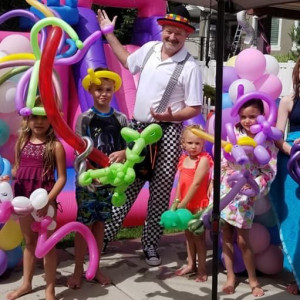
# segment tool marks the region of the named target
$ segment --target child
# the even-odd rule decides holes
[[[27,117],[23,117],[22,126],[15,148],[15,163],[11,174],[15,177],[14,190],[15,196],[22,196],[29,197],[32,192],[38,188],[45,188],[48,192],[48,204],[43,208],[37,211],[37,215],[41,217],[46,216],[49,204],[56,210],[57,205],[56,198],[64,186],[66,181],[66,163],[65,152],[62,144],[58,141],[50,124],[46,116],[34,115]],[[37,240],[37,234],[31,230],[31,224],[35,221],[30,214],[19,219],[20,225],[25,242],[23,258],[23,284],[16,290],[11,292],[7,295],[7,299],[12,300],[20,297],[32,291],[32,281],[34,272],[35,260],[35,251]],[[46,283],[45,300],[55,300],[55,285],[57,261],[55,249],[52,249],[44,258],[45,277]],[[38,96],[36,100],[36,105],[41,107],[41,100]],[[57,171],[57,179],[55,180],[54,175],[55,167]]]
[[[89,69],[88,74],[83,80],[83,86],[92,95],[94,104],[93,107],[79,116],[76,125],[76,131],[78,135],[91,137],[94,142],[94,146],[109,156],[110,163],[123,162],[125,159],[125,150],[126,145],[120,134],[121,128],[127,126],[127,120],[125,116],[111,107],[110,105],[114,92],[121,86],[121,79],[118,74],[98,67],[95,71]],[[111,203],[112,189],[106,186],[99,185],[99,183],[95,185],[95,192],[91,192],[86,188],[81,187],[76,184],[76,196],[78,207],[78,211],[77,220],[89,226],[97,242],[99,252],[100,254],[103,246],[104,231],[105,221],[111,217],[112,204]],[[87,250],[86,242],[80,234],[75,234],[75,266],[73,275],[68,279],[68,286],[71,288],[80,288],[82,283],[84,258]],[[111,280],[102,273],[99,268],[94,279],[103,285],[111,284]],[[88,168],[100,168],[92,162],[89,162]]]
[[[251,288],[253,296],[259,297],[265,294],[260,286],[256,277],[253,253],[249,244],[249,230],[252,226],[254,215],[254,209],[255,197],[249,197],[245,195],[239,194],[221,211],[221,217],[224,221],[223,232],[223,253],[225,265],[227,272],[227,281],[223,287],[223,292],[230,294],[234,293],[235,289],[235,275],[233,269],[233,245],[235,228],[237,235],[237,243],[242,253],[243,258],[248,275],[249,284]],[[235,172],[248,169],[259,186],[261,194],[266,194],[275,175],[276,171],[276,163],[277,151],[275,146],[272,141],[267,140],[264,145],[270,154],[271,158],[268,164],[264,165],[259,164],[254,158],[253,153],[249,152],[249,156],[250,162],[244,165],[240,165],[234,162],[230,162],[223,157],[221,164],[221,197],[225,196],[231,189],[227,182],[228,177]],[[237,137],[245,136],[254,137],[250,130],[251,126],[257,123],[257,117],[264,114],[263,102],[259,99],[251,99],[241,106],[239,113],[240,122],[235,127],[235,133]],[[249,187],[245,186],[242,190],[245,190]]]
[[[208,153],[203,152],[204,140],[191,132],[190,129],[194,128],[201,129],[201,127],[197,125],[190,125],[183,130],[181,143],[183,148],[187,154],[183,154],[180,158],[178,165],[179,176],[179,180],[176,192],[176,197],[180,202],[176,208],[188,208],[193,214],[207,207],[209,201],[208,192],[210,181],[210,170],[213,164],[212,159]],[[205,264],[206,258],[206,253],[205,234],[195,235],[188,230],[185,230],[186,241],[188,257],[188,265],[179,269],[174,273],[179,276],[198,271],[197,272],[196,282],[202,282],[207,281],[207,276]],[[196,269],[196,257],[198,257],[198,266]]]

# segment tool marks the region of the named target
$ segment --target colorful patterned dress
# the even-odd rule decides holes
[[[245,170],[249,170],[258,185],[260,190],[260,194],[265,195],[268,193],[271,184],[276,174],[276,167],[277,153],[278,151],[273,141],[267,140],[264,145],[269,153],[271,158],[268,164],[264,165],[259,164],[252,151],[247,152],[250,162],[241,166],[235,162],[229,161],[223,155],[221,163],[221,183],[220,192],[221,200],[232,189],[227,182],[228,177],[233,173]],[[244,229],[250,229],[252,226],[253,220],[255,213],[255,197],[249,197],[245,195],[238,194],[221,212],[221,218],[233,226]],[[246,133],[235,131],[236,137],[246,136]]]

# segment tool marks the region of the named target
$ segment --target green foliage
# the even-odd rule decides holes
[[[207,84],[204,84],[203,87],[203,93],[206,98],[210,98],[211,100],[211,105],[215,105],[216,91],[217,90],[213,87]]]
[[[292,28],[289,34],[289,35],[291,38],[292,42],[296,44],[296,51],[290,51],[288,55],[289,55],[289,59],[292,60],[296,61],[300,54],[300,27],[298,26],[299,27],[292,26]]]
[[[93,5],[92,8],[97,14],[98,9],[104,9],[107,13],[110,19],[112,20],[114,16],[118,16],[116,23],[115,30],[114,32],[116,36],[120,41],[123,44],[130,44],[131,40],[131,33],[133,29],[134,22],[137,16],[137,10],[135,9],[127,9],[110,7],[106,7],[95,5]]]

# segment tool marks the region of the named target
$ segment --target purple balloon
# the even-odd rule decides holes
[[[0,276],[6,271],[8,262],[6,253],[4,253],[6,252],[0,249]]]
[[[239,76],[238,76],[234,67],[226,66],[224,66],[223,69],[223,81],[222,90],[224,93],[228,92],[229,88],[229,87],[235,80],[239,79]]]
[[[292,178],[299,184],[300,184],[300,168],[299,164],[300,158],[300,144],[294,144],[291,149],[290,159],[288,160],[287,167],[289,173]]]
[[[27,10],[19,9],[16,10],[13,10],[9,11],[6,13],[1,15],[0,18],[0,24],[4,23],[7,20],[14,17],[26,17],[33,21],[33,22],[37,22],[41,20],[33,13]],[[46,38],[46,30],[44,27],[41,31],[41,49],[44,46]]]
[[[259,193],[259,187],[256,182],[251,176],[250,172],[247,170],[241,173],[234,173],[230,176],[229,176],[227,180],[229,185],[232,186],[232,187],[228,194],[223,197],[220,202],[220,211],[224,209],[236,195],[240,193],[246,195],[250,197],[253,197]],[[202,216],[202,220],[205,227],[206,228],[211,228],[210,219],[211,219],[212,211],[212,205],[209,205],[203,213]],[[251,188],[244,191],[241,191],[242,187],[246,184],[248,184]]]
[[[201,126],[204,130],[206,127],[206,123],[204,118],[202,114],[200,112],[200,114],[196,116],[185,121],[184,120],[184,125],[186,126],[196,124],[201,125]]]

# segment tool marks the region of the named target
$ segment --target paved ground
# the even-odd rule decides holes
[[[113,284],[107,287],[103,287],[94,282],[84,281],[82,288],[79,290],[70,290],[64,285],[66,281],[67,276],[71,275],[74,265],[73,249],[59,250],[59,260],[58,273],[60,274],[56,291],[57,295],[57,299],[70,300],[87,300],[91,299],[114,300],[142,300],[146,299],[165,300],[169,299],[176,300],[195,300],[200,298],[204,300],[211,300],[212,280],[211,272],[209,271],[209,280],[205,283],[199,283],[195,282],[195,276],[188,276],[184,277],[172,276],[173,272],[180,266],[184,264],[186,259],[186,252],[183,234],[172,235],[164,236],[161,241],[159,251],[163,259],[162,266],[149,268],[145,262],[140,247],[140,240],[129,240],[117,241],[110,243],[105,254],[102,257],[102,264],[103,272],[110,276],[113,280]],[[258,276],[262,286],[265,291],[265,295],[260,299],[285,300],[298,299],[298,296],[289,295],[285,290],[286,283],[291,280],[291,274],[284,272],[275,276]],[[239,282],[234,295],[225,295],[220,291],[226,277],[221,265],[218,280],[218,300],[225,300],[234,299],[243,300],[254,299],[251,293],[245,277],[239,277]],[[19,285],[22,277],[22,270],[15,268],[7,277],[0,279],[1,293],[0,299],[5,299],[4,295]],[[43,271],[41,267],[38,267],[33,281],[34,289],[33,293],[19,298],[22,300],[35,300],[44,299],[44,288]],[[209,251],[207,262],[208,269],[211,270],[211,251]]]

